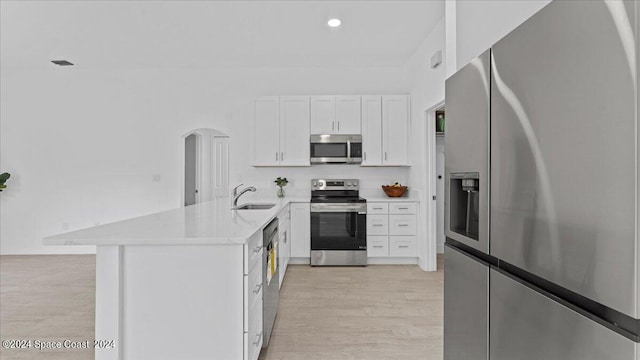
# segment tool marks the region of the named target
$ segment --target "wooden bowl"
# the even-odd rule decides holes
[[[401,197],[404,195],[408,188],[407,186],[395,186],[397,187],[391,186],[387,186],[383,185],[382,188],[385,193],[388,197]]]

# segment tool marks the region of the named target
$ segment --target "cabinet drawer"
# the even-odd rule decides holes
[[[389,236],[389,255],[392,257],[417,257],[416,240],[416,236]]]
[[[388,236],[367,236],[367,257],[385,257],[389,256],[389,240]]]
[[[244,305],[245,313],[249,313],[257,306],[262,306],[262,289],[263,285],[262,272],[262,265],[256,265],[250,272],[249,274],[244,276],[244,289],[245,293],[244,300]],[[249,328],[248,317],[245,316],[244,328],[246,332]]]
[[[244,246],[245,257],[244,270],[244,274],[248,274],[255,264],[262,259],[262,249],[263,245],[262,238],[262,231],[259,231],[250,238]]]
[[[367,214],[374,214],[372,215],[379,214],[388,214],[388,203],[382,203],[370,202],[372,203],[367,203]]]
[[[255,360],[258,358],[263,342],[263,321],[262,306],[257,306],[248,314],[249,322],[249,330],[244,333],[245,351],[246,356],[245,360]]]
[[[389,206],[389,214],[417,214],[417,203],[413,202],[409,203],[398,202],[396,203],[390,203]]]
[[[367,235],[388,235],[388,215],[367,215]]]
[[[417,228],[416,219],[416,215],[389,215],[389,235],[417,235],[416,228]]]

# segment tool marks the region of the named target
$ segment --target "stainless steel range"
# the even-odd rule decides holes
[[[311,183],[311,266],[365,266],[367,262],[366,237],[366,200],[359,197],[359,181],[355,179],[314,179]]]

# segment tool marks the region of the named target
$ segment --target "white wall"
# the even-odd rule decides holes
[[[262,95],[307,94],[382,94],[407,93],[403,68],[275,68],[165,69],[84,69],[80,66],[65,68],[51,66],[35,69],[0,68],[0,170],[12,172],[8,189],[0,194],[0,254],[60,253],[93,253],[94,247],[46,247],[40,244],[42,237],[66,231],[62,225],[67,222],[69,231],[179,207],[181,170],[179,155],[183,146],[179,137],[194,128],[214,128],[230,135],[230,185],[234,186],[240,181],[260,187],[269,187],[273,178],[284,175],[293,180],[290,190],[308,188],[308,180],[316,176],[355,177],[365,179],[362,186],[371,188],[393,181],[407,182],[409,170],[405,168],[360,168],[356,166],[334,166],[305,168],[253,168],[249,166],[249,120],[251,98]],[[161,182],[152,182],[154,173],[161,176]]]
[[[422,202],[420,223],[421,243],[419,247],[420,265],[426,269],[435,269],[428,266],[427,260],[430,255],[430,249],[435,249],[434,243],[435,239],[427,239],[428,202],[425,185],[427,181],[433,174],[427,174],[427,159],[430,139],[426,136],[427,127],[426,111],[444,100],[444,85],[446,70],[446,48],[445,19],[443,18],[432,31],[405,65],[405,75],[411,98],[412,140],[411,138],[413,166],[409,170],[409,183],[422,189]],[[433,70],[430,66],[431,56],[437,51],[443,51],[443,62]]]
[[[493,0],[455,0],[457,4],[455,11],[455,43],[456,69],[459,69],[471,60],[489,48],[499,40],[551,1],[552,0],[521,0],[515,1]]]

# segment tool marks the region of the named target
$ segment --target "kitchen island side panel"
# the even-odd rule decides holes
[[[120,345],[123,358],[140,360],[185,359],[243,359],[243,245],[191,245],[187,246],[123,246],[121,270],[122,276],[122,341]]]

